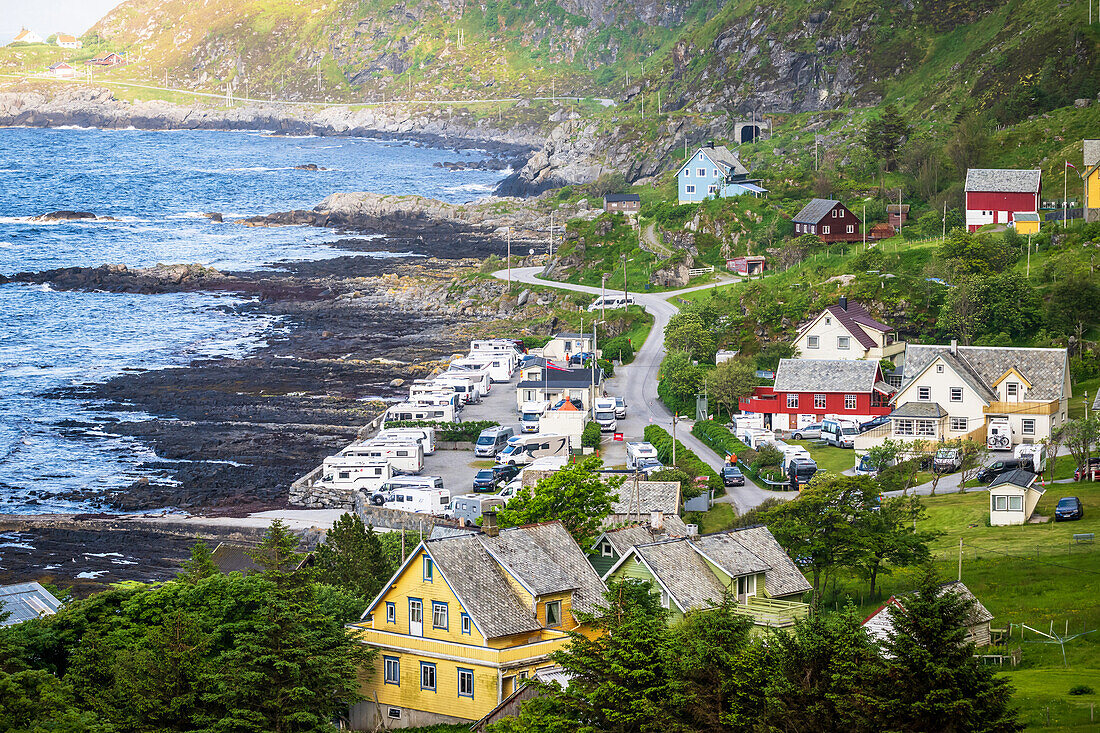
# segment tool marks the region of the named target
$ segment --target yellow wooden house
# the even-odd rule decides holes
[[[1084,170],[1080,173],[1084,179],[1084,217],[1086,221],[1100,221],[1100,140],[1083,140],[1083,156]]]
[[[1016,212],[1014,215],[1014,226],[1018,234],[1026,236],[1031,235],[1038,234],[1040,230],[1040,215],[1036,212]]]
[[[372,668],[364,671],[361,691],[366,699],[351,710],[352,730],[368,730],[478,721],[536,671],[555,666],[548,656],[568,642],[568,631],[585,631],[574,616],[574,609],[591,613],[602,599],[605,587],[583,552],[559,522],[497,530],[492,513],[486,516],[484,530],[421,542],[350,631],[379,652]]]

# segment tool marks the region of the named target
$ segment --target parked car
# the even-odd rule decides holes
[[[864,422],[859,425],[859,432],[863,433],[890,422],[890,416],[879,416],[868,421]]]
[[[617,419],[625,419],[627,415],[627,405],[624,398],[620,396],[616,396],[614,398],[616,405],[615,410]]]
[[[793,431],[792,430],[791,439],[798,440],[814,438],[820,438],[821,436],[822,423],[814,423],[797,429]]]
[[[736,465],[725,465],[722,469],[721,473],[724,485],[728,487],[733,486],[745,486],[745,477],[741,470]]]
[[[498,474],[491,468],[479,470],[476,474],[473,481],[473,490],[476,492],[488,492],[495,491],[499,483]]]
[[[1087,466],[1090,474],[1092,470],[1100,468],[1100,457],[1092,457],[1088,459]],[[1080,468],[1076,468],[1074,474],[1074,480],[1079,481],[1084,478],[1088,478],[1088,476],[1082,476],[1082,472]]]
[[[1083,506],[1078,497],[1063,497],[1058,501],[1055,511],[1055,521],[1061,521],[1078,520],[1083,518]]]
[[[507,464],[494,466],[491,470],[496,474],[499,485],[503,485],[509,482],[521,473],[522,466]]]
[[[1016,459],[1003,459],[995,462],[979,471],[976,477],[979,482],[984,483],[989,483],[1002,474],[1022,468],[1021,461]]]

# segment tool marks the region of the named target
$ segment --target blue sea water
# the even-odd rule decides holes
[[[230,218],[312,207],[332,192],[347,191],[426,195],[453,203],[489,194],[505,173],[473,170],[455,171],[433,166],[436,162],[480,159],[480,152],[433,149],[406,142],[358,138],[282,137],[256,132],[18,129],[0,129],[0,274],[115,263],[137,268],[158,263],[198,263],[224,270],[252,270],[281,263],[338,256],[335,232],[305,227],[257,228],[211,221],[202,214],[217,211]],[[199,293],[148,295],[56,291],[45,285],[0,284],[0,514],[86,510],[51,495],[72,490],[94,490],[127,485],[148,471],[138,465],[152,457],[140,443],[104,434],[96,439],[74,436],[66,424],[141,419],[144,415],[106,413],[103,405],[48,397],[48,390],[107,379],[129,369],[155,369],[185,364],[198,357],[244,354],[263,344],[267,335],[281,326],[275,320],[234,311],[239,297]],[[88,211],[117,221],[34,222],[31,218],[55,210]],[[331,170],[315,172],[294,169],[309,162]]]

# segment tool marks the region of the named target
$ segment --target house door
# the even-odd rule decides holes
[[[409,633],[413,636],[423,636],[423,608],[421,599],[413,599],[409,598]]]

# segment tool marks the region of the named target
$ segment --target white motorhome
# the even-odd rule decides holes
[[[520,354],[512,345],[511,349],[506,347],[496,348],[489,347],[483,348],[472,348],[467,358],[474,361],[490,360],[490,372],[492,380],[496,382],[505,382],[510,380],[519,363]],[[474,344],[483,343],[475,341]]]
[[[1041,473],[1045,470],[1046,462],[1046,446],[1042,444],[1032,443],[1017,445],[1014,450],[1014,457],[1020,461],[1022,467],[1034,473]]]
[[[462,405],[481,402],[481,393],[479,387],[473,383],[473,380],[459,377],[451,379],[441,375],[434,380],[437,391],[456,393]]]
[[[621,294],[608,294],[598,297],[588,308],[588,312],[595,312],[604,309],[624,308],[635,303],[635,299],[631,296],[625,296]]]
[[[453,374],[458,374],[482,380],[479,385],[482,395],[488,394],[491,390],[494,357],[490,355],[478,355],[454,359],[449,363],[448,368],[444,375]],[[495,381],[507,381],[511,373],[504,379]]]
[[[383,484],[392,478],[394,472],[389,462],[357,456],[338,455],[324,458],[322,466],[322,477],[319,485],[328,488],[341,488],[349,490],[356,490],[372,493],[381,488]]]
[[[497,510],[504,506],[505,500],[495,495],[467,494],[452,498],[447,507],[442,513],[446,516],[459,520],[466,526],[474,526],[486,511]]]
[[[812,457],[808,450],[801,446],[789,445],[784,443],[782,446],[778,446],[784,456],[781,463],[781,469],[786,473],[791,462],[798,460],[812,460]]]
[[[858,424],[851,420],[828,418],[823,421],[821,431],[821,439],[827,444],[843,448],[854,448],[854,440],[859,434]]]
[[[410,438],[394,438],[395,443],[385,439],[376,439],[361,443],[351,445],[341,451],[340,455],[387,461],[392,467],[395,473],[408,474],[418,474],[423,469],[424,459],[424,453],[421,444]]]
[[[617,426],[616,413],[616,403],[614,398],[599,398],[594,401],[593,413],[595,421],[599,424],[601,432],[614,432]]]
[[[450,494],[448,490],[420,487],[399,487],[387,495],[383,508],[392,509],[421,514],[443,514],[449,505],[451,500]]]
[[[1012,450],[1014,441],[1013,432],[1009,419],[1006,417],[992,417],[988,419],[987,428],[987,450]]]
[[[534,433],[538,432],[540,419],[549,407],[549,403],[545,401],[524,402],[521,408],[520,424],[522,433]]]
[[[453,408],[455,412],[460,412],[462,408],[462,401],[460,395],[451,390],[447,390],[418,395],[408,401],[412,404],[428,406],[449,405]]]
[[[406,402],[395,405],[389,408],[385,414],[384,425],[392,422],[419,421],[448,423],[456,422],[457,418],[453,407],[449,405],[428,406],[415,404]]]
[[[647,442],[628,442],[626,447],[627,449],[627,467],[631,469],[636,469],[641,461],[659,461],[658,452],[652,444]]]
[[[389,440],[395,438],[411,438],[420,444],[425,455],[432,455],[436,452],[435,429],[430,427],[404,427],[402,428],[387,428],[380,431],[373,438]]]
[[[540,435],[520,435],[515,442],[509,444],[496,458],[497,463],[503,465],[523,465],[532,463],[536,459],[547,457],[567,457],[569,453],[569,436],[557,435]]]

